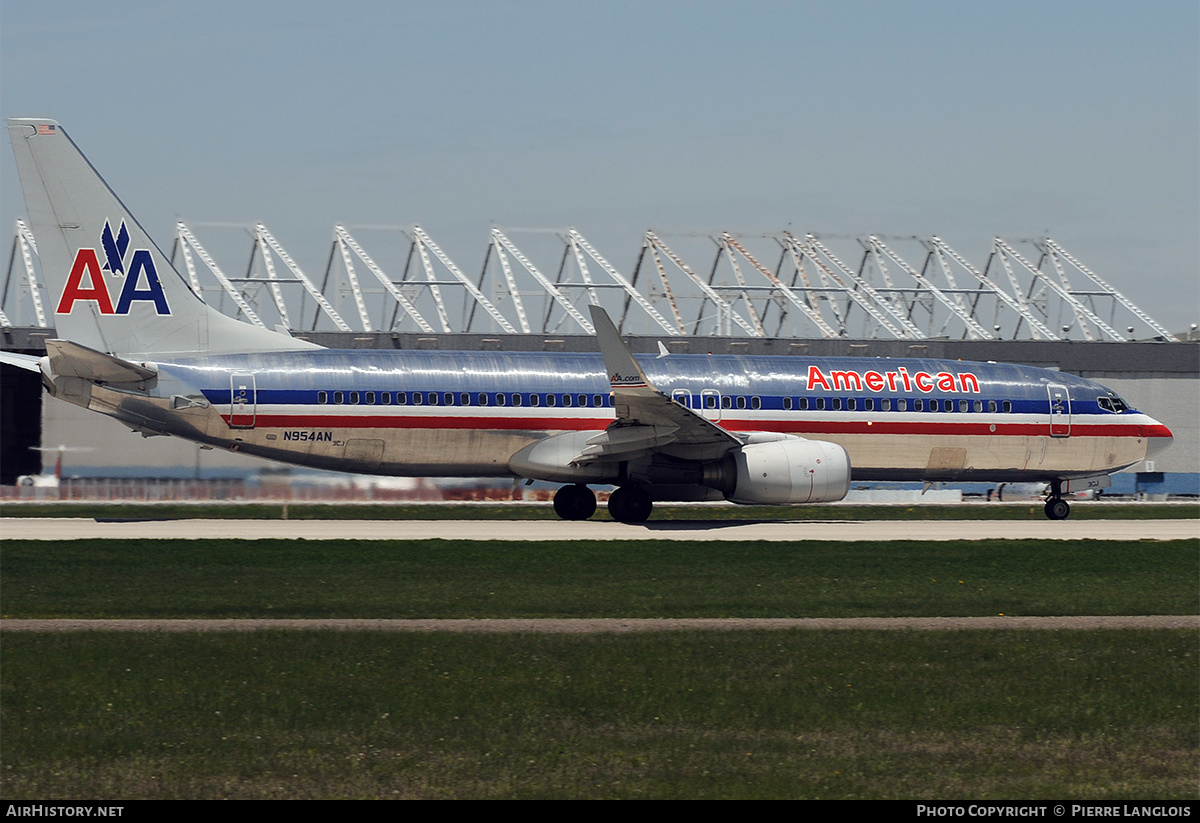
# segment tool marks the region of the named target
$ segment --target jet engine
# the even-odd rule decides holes
[[[728,500],[735,503],[776,505],[833,502],[843,499],[849,490],[850,476],[850,462],[846,451],[840,446],[829,442],[790,438],[767,442],[749,443],[721,460],[720,477],[706,479],[706,485],[712,485],[722,490]]]

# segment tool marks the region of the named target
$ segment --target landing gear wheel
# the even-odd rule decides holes
[[[611,495],[608,502],[608,510],[613,519],[619,522],[633,524],[645,522],[650,516],[653,506],[650,496],[644,489],[638,486],[624,486],[615,490]]]
[[[1044,509],[1046,517],[1052,520],[1065,520],[1069,516],[1070,510],[1069,504],[1061,498],[1056,497],[1047,500]]]
[[[578,484],[564,486],[555,494],[553,503],[556,514],[564,520],[575,520],[580,521],[589,519],[596,512],[597,504],[595,494],[585,485]]]

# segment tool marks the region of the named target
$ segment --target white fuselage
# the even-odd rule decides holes
[[[140,428],[178,435],[228,449],[314,467],[401,476],[511,476],[510,458],[527,445],[562,432],[600,432],[614,420],[609,384],[600,357],[593,355],[318,350],[199,358],[157,363],[159,383],[146,394],[93,387],[90,405]],[[1047,480],[1109,473],[1144,460],[1149,450],[1170,443],[1170,431],[1145,414],[1098,400],[1115,396],[1098,384],[1070,375],[1021,366],[924,360],[692,356],[674,355],[642,364],[650,380],[665,394],[733,433],[769,432],[837,443],[848,452],[855,480]]]

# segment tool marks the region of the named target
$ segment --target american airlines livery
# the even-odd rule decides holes
[[[1109,486],[1111,474],[1171,444],[1171,431],[1104,387],[1076,376],[1019,365],[914,359],[675,355],[636,359],[603,309],[591,306],[600,354],[332,350],[229,318],[201,302],[56,121],[11,118],[8,127],[60,339],[47,341],[46,357],[6,354],[3,361],[39,372],[50,395],[109,416],[146,435],[168,434],[216,447],[317,468],[400,476],[513,477],[563,483],[553,502],[560,517],[582,521],[597,509],[590,484],[616,485],[607,505],[615,520],[634,524],[648,519],[654,501],[721,499],[748,504],[800,504],[842,500],[852,480],[1047,482],[1046,516],[1061,520],[1070,514],[1065,492]]]

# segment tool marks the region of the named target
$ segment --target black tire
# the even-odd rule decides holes
[[[652,511],[653,504],[648,492],[638,486],[624,486],[615,490],[609,498],[608,507],[610,515],[619,522],[632,524],[643,523],[648,519]]]
[[[1060,498],[1052,498],[1046,502],[1044,509],[1046,517],[1052,520],[1064,520],[1068,518],[1070,511],[1070,507],[1068,502]]]
[[[595,512],[597,505],[595,494],[585,485],[577,484],[562,487],[555,495],[553,503],[556,514],[562,519],[580,521],[589,519]]]

